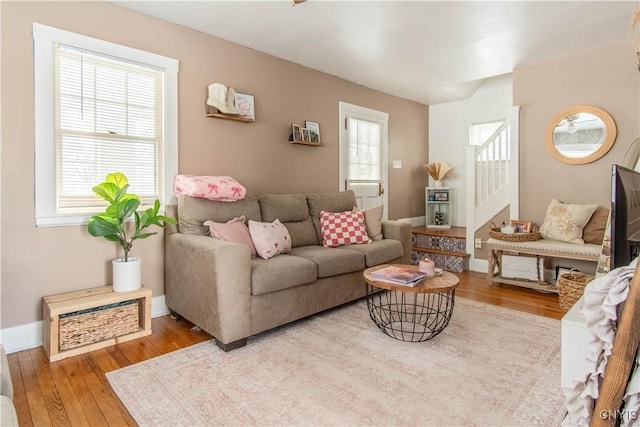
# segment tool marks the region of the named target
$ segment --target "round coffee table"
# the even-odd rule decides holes
[[[366,300],[370,316],[379,329],[389,336],[401,341],[418,342],[425,341],[433,338],[445,329],[452,315],[455,303],[455,289],[458,285],[459,281],[458,277],[449,272],[443,271],[441,276],[427,278],[421,283],[413,287],[406,286],[377,281],[371,277],[371,273],[376,270],[390,266],[386,264],[366,269],[363,274],[366,284]],[[418,266],[402,265],[408,267],[418,270]]]

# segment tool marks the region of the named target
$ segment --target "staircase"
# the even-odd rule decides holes
[[[515,106],[510,110],[508,119],[479,147],[468,147],[466,163],[467,168],[466,179],[467,194],[466,199],[467,212],[466,225],[466,252],[474,253],[474,239],[476,231],[481,227],[489,222],[508,205],[510,209],[510,218],[519,219],[518,204],[518,127],[519,106]],[[474,264],[471,269],[478,270]]]
[[[470,254],[466,252],[466,229],[463,227],[452,227],[448,229],[437,229],[422,227],[414,227],[412,230],[412,250],[411,263],[417,265],[420,260],[427,257],[433,260],[437,268],[441,268],[448,271],[457,272],[469,271],[469,260]]]

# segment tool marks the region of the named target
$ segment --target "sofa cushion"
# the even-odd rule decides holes
[[[252,258],[257,255],[257,253],[247,226],[245,223],[245,217],[243,216],[237,217],[225,223],[219,223],[212,221],[205,221],[204,225],[209,227],[211,237],[227,241],[243,244],[250,248]]]
[[[320,219],[322,234],[322,246],[327,247],[336,247],[351,244],[369,244],[371,241],[367,234],[364,219],[364,212],[360,210],[354,210],[336,213],[321,211]]]
[[[290,288],[312,282],[317,279],[317,267],[315,263],[307,259],[284,254],[267,260],[259,258],[253,258],[251,261],[251,286],[253,295],[259,295]]]
[[[403,256],[403,247],[400,241],[392,239],[384,239],[382,240],[373,242],[367,245],[351,245],[343,246],[342,249],[351,250],[364,254],[366,267],[370,267],[389,262]]]
[[[351,210],[357,205],[354,191],[348,190],[349,191],[321,193],[308,193],[306,196],[309,208],[309,213],[313,221],[314,227],[317,235],[316,239],[318,243],[322,242],[322,237],[320,221],[320,215],[321,211],[332,212],[341,212]]]
[[[314,262],[317,266],[318,277],[321,278],[357,271],[364,269],[365,263],[364,255],[356,251],[339,248],[327,248],[315,245],[311,246],[293,248],[290,254],[299,257],[305,258]]]
[[[257,199],[249,197],[233,202],[215,201],[201,198],[197,198],[186,196],[179,196],[177,200],[178,204],[179,232],[186,234],[208,235],[209,231],[208,227],[204,226],[204,222],[209,220],[220,223],[224,223],[236,217],[244,215],[247,220],[261,221],[260,208]]]
[[[265,222],[249,221],[249,231],[257,253],[260,257],[266,260],[280,254],[291,251],[291,238],[288,231],[277,218],[272,222]]]
[[[384,208],[383,204],[378,206],[364,211],[365,217],[365,222],[367,233],[371,240],[376,241],[383,239],[382,226],[382,219]]]
[[[312,245],[319,244],[312,221],[309,214],[309,210],[305,194],[266,194],[258,197],[261,211],[262,220],[271,222],[278,218],[289,231],[291,238],[293,247]]]

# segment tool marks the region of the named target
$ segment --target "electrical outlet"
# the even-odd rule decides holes
[[[475,241],[475,248],[479,249],[482,248],[482,243],[481,238],[476,238]]]

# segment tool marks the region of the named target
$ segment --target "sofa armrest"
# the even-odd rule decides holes
[[[250,303],[251,293],[251,257],[249,248],[244,245],[203,236],[174,233],[166,237],[165,252],[165,281],[166,305],[172,310],[206,331],[225,344],[250,336],[252,323]]]
[[[412,242],[412,228],[410,223],[399,221],[388,220],[386,221],[382,221],[382,227],[383,237],[386,239],[392,239],[399,240],[403,246],[403,255],[399,262],[407,264],[411,264]]]

